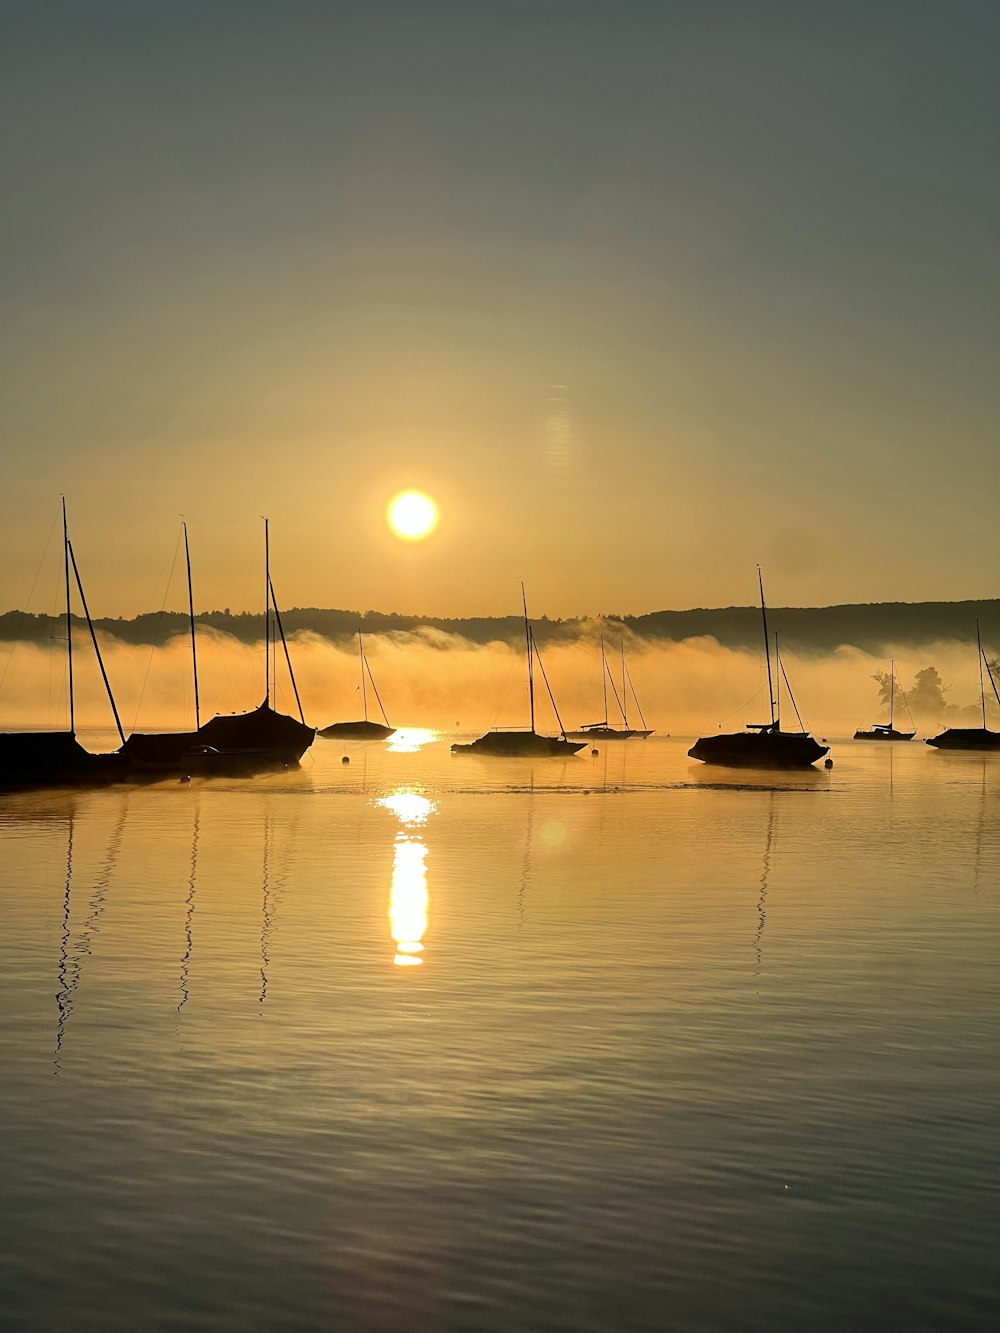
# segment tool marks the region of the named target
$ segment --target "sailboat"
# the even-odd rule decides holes
[[[634,737],[645,738],[652,734],[652,730],[631,728],[628,724],[627,707],[627,686],[632,683],[625,664],[623,641],[621,646],[622,692],[620,697],[606,657],[604,636],[600,635],[600,644],[604,714],[602,721],[584,724],[576,731],[567,734],[570,738],[584,740],[622,740]],[[608,684],[610,682],[614,699],[622,720],[622,726],[610,725],[608,713]],[[633,698],[644,725],[644,720],[632,685]]]
[[[0,732],[0,788],[103,785],[123,780],[128,776],[129,764],[118,754],[92,754],[81,746],[75,734],[75,696],[70,571],[72,567],[84,614],[119,735],[125,741],[121,723],[87,604],[74,552],[69,538],[65,496],[62,500],[63,544],[69,707],[68,729],[52,731]]]
[[[772,673],[770,647],[761,572],[758,565],[763,635],[767,666],[770,718],[769,722],[747,724],[744,732],[699,738],[688,752],[688,756],[707,763],[736,767],[793,768],[808,767],[829,752],[829,747],[819,745],[803,726],[780,656],[776,636],[775,647],[777,691]],[[798,732],[782,732],[780,720],[780,679],[784,681],[802,731]]]
[[[893,725],[894,717],[894,695],[895,677],[894,660],[891,660],[890,671],[889,719],[887,724],[875,723],[870,730],[857,730],[854,735],[854,740],[869,740],[886,741],[897,740],[908,741],[912,739],[915,734],[915,730],[904,732],[895,729]],[[904,703],[909,711],[904,694],[903,696]]]
[[[631,689],[632,698],[642,723],[642,728],[632,728],[632,735],[637,738],[646,739],[654,733],[654,729],[647,728],[646,723],[630,673],[626,664],[624,650],[624,640],[622,636],[620,643],[622,686],[622,706],[624,725],[628,729],[628,693]]]
[[[1000,734],[986,728],[986,700],[984,675],[983,670],[984,666],[998,704],[1000,699],[993,673],[982,646],[979,622],[977,617],[976,626],[979,666],[982,719],[983,727],[971,728],[948,728],[936,737],[927,739],[926,744],[939,749],[966,750],[991,750],[1000,749]]]
[[[454,743],[450,749],[456,753],[472,753],[506,757],[565,757],[582,749],[585,743],[569,739],[563,726],[536,646],[528,617],[523,582],[521,586],[527,662],[530,725],[527,730],[491,730],[473,742],[466,744]],[[536,658],[561,732],[557,738],[538,734],[535,729],[534,664]]]
[[[315,729],[306,726],[270,575],[269,556],[269,524],[265,518],[265,650],[266,678],[264,703],[249,713],[215,716],[204,724],[200,723],[196,644],[190,557],[186,522],[184,528],[194,680],[196,730],[153,734],[133,733],[120,749],[138,771],[226,776],[248,776],[254,773],[296,766],[315,736]],[[271,619],[272,610],[279,633],[301,721],[271,709],[270,702],[273,681]]]
[[[334,723],[318,731],[317,735],[324,739],[346,738],[363,739],[383,739],[393,734],[396,729],[390,725],[375,684],[364,648],[362,631],[359,626],[358,635],[362,697],[364,715],[362,720]],[[368,719],[367,699],[366,676],[382,714],[384,725]]]

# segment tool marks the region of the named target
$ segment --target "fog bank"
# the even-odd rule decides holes
[[[468,730],[527,723],[528,709],[524,648],[504,643],[480,645],[435,629],[367,636],[364,644],[379,694],[392,724]],[[647,725],[661,733],[694,734],[735,728],[768,718],[764,654],[722,646],[705,635],[673,644],[626,638],[626,660]],[[190,639],[180,634],[158,648],[127,644],[101,633],[102,651],[125,732],[194,726]],[[888,669],[888,658],[844,646],[824,655],[781,653],[805,726],[819,735],[843,735],[887,717],[874,674]],[[67,683],[65,643],[6,643],[0,656],[0,724],[2,728],[67,726]],[[363,716],[357,644],[336,645],[312,633],[292,637],[289,646],[306,721],[318,726]],[[915,649],[901,645],[894,651],[903,693],[911,692],[916,673],[932,666],[940,674],[943,693],[913,712],[921,734],[932,733],[939,723],[975,723],[979,717],[979,681],[974,645],[945,641]],[[264,689],[264,644],[247,645],[221,633],[198,630],[201,720],[217,712],[243,711],[262,702]],[[604,710],[597,634],[544,649],[543,662],[567,730],[602,718]],[[74,634],[77,726],[108,726],[112,717],[88,637]],[[273,701],[282,711],[297,712],[280,643]],[[552,730],[555,724],[542,675],[536,671],[537,729]],[[796,725],[785,685],[781,682],[782,716],[785,727]],[[609,645],[609,665],[621,693],[621,658]],[[609,683],[608,714],[613,724],[621,718]],[[896,725],[908,721],[900,693],[896,692]],[[380,717],[370,684],[367,688],[369,717]],[[1000,726],[1000,712],[988,700],[988,722]],[[627,703],[630,721],[639,721],[631,693]]]

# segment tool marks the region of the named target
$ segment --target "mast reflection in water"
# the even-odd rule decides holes
[[[393,961],[397,966],[420,966],[424,949],[423,939],[428,923],[428,900],[426,860],[428,849],[418,833],[436,807],[429,799],[413,791],[401,790],[376,801],[377,805],[394,813],[401,824],[395,842],[389,913],[391,935],[397,946]]]

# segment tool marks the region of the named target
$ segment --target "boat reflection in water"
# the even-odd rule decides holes
[[[433,802],[417,792],[401,790],[376,801],[377,805],[394,813],[400,823],[395,842],[389,913],[391,935],[397,946],[393,961],[398,966],[420,966],[423,961],[423,939],[428,923],[428,900],[426,860],[428,850],[419,833],[436,807]]]

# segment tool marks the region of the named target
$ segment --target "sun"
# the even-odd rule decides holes
[[[405,540],[414,541],[428,536],[436,527],[438,519],[438,508],[432,499],[425,494],[417,491],[408,491],[397,494],[391,501],[387,513],[388,522],[394,533]]]

